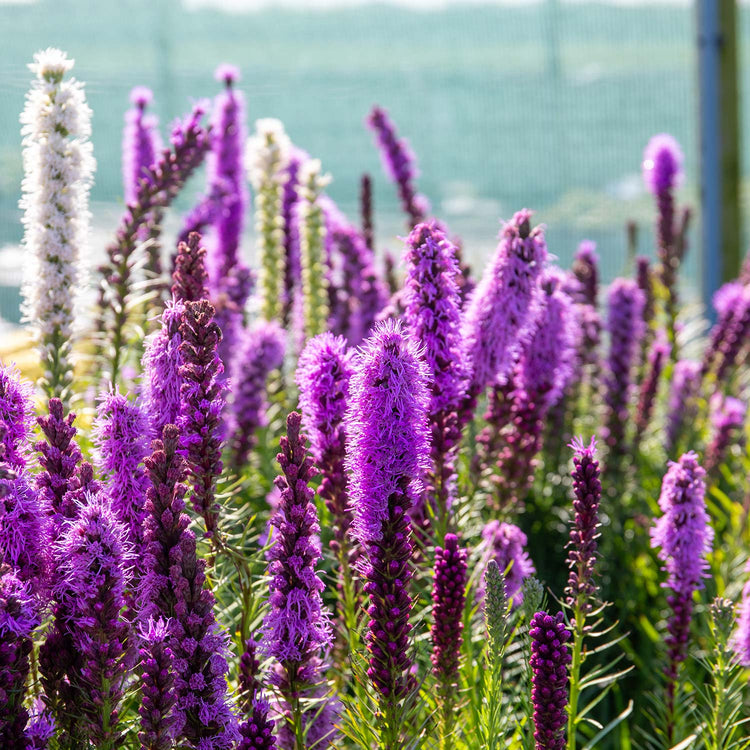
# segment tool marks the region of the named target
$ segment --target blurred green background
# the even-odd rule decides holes
[[[327,1],[321,8],[302,2],[246,9],[257,2],[233,0],[244,11],[161,0],[0,2],[0,248],[0,315],[13,319],[17,299],[14,269],[22,263],[17,246],[22,234],[18,207],[22,169],[18,118],[31,75],[26,67],[36,49],[58,45],[76,60],[74,75],[84,81],[93,112],[94,146],[98,167],[92,197],[94,254],[101,253],[116,224],[122,202],[120,149],[123,118],[132,85],[150,85],[163,129],[197,97],[209,97],[219,91],[212,74],[218,63],[231,62],[241,67],[250,121],[269,116],[281,118],[294,142],[319,158],[334,178],[329,193],[352,219],[356,218],[358,182],[362,171],[374,174],[379,246],[399,250],[397,235],[405,232],[394,190],[384,177],[372,139],[362,122],[373,102],[386,107],[415,150],[422,174],[418,185],[453,231],[463,237],[469,262],[481,264],[494,246],[500,220],[524,205],[536,210],[536,219],[547,224],[550,250],[567,264],[581,238],[597,240],[607,280],[626,269],[625,221],[632,218],[641,224],[639,251],[651,255],[653,210],[640,179],[640,156],[649,137],[659,131],[670,131],[684,146],[688,176],[680,198],[694,203],[697,195],[697,80],[694,19],[691,4],[615,4],[551,0],[480,4],[420,1],[417,6]],[[746,89],[750,12],[740,9],[741,68]],[[698,284],[699,266],[694,248],[687,263],[688,292]],[[199,174],[177,207],[184,212],[203,185]]]

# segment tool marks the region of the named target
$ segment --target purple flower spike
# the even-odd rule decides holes
[[[538,296],[537,280],[547,257],[547,250],[542,227],[531,229],[531,212],[525,209],[515,214],[512,220],[505,224],[496,253],[468,302],[463,322],[462,333],[473,369],[470,392],[475,398],[489,385],[506,377],[515,359],[533,330],[537,309],[536,301]]]
[[[716,378],[719,383],[723,382],[729,373],[736,364],[738,356],[750,333],[750,287],[744,287],[740,298],[736,303],[731,320],[728,324],[726,332],[718,347],[718,365],[716,369]]]
[[[0,576],[0,737],[7,748],[27,748],[24,730],[28,720],[28,713],[24,705],[25,685],[29,670],[29,656],[32,650],[32,633],[40,623],[40,618],[28,584],[21,581],[12,571],[5,569]]]
[[[660,330],[649,352],[646,375],[641,384],[635,418],[635,431],[634,446],[638,445],[650,422],[662,372],[670,356],[671,348],[665,331]]]
[[[207,276],[205,265],[206,250],[201,243],[201,235],[196,232],[191,232],[188,236],[187,241],[178,243],[177,253],[173,275],[173,284],[171,289],[174,299],[184,302],[208,299]]]
[[[467,566],[467,550],[460,546],[458,537],[454,534],[450,533],[445,536],[444,548],[437,547],[435,551],[435,573],[433,585],[433,624],[431,630],[433,672],[439,681],[441,692],[444,698],[455,692],[462,640],[463,620]]]
[[[34,700],[33,711],[29,718],[25,732],[27,745],[25,750],[46,750],[49,746],[49,742],[55,734],[56,725],[54,719],[47,710],[41,697]]]
[[[523,601],[522,583],[536,572],[534,565],[525,549],[527,542],[527,538],[523,531],[515,525],[494,520],[487,523],[482,532],[483,543],[485,547],[484,560],[494,559],[505,579],[506,596],[514,608],[520,605]]]
[[[707,474],[714,472],[724,460],[727,451],[735,435],[743,426],[747,412],[747,407],[743,402],[736,398],[728,396],[725,397],[718,393],[711,398],[712,415],[712,439],[706,451],[704,466]]]
[[[378,325],[361,350],[350,386],[351,404],[347,414],[347,465],[351,477],[350,492],[354,511],[353,534],[362,544],[366,554],[363,564],[364,590],[370,600],[367,643],[370,656],[368,674],[381,698],[381,708],[393,733],[398,737],[398,704],[412,688],[411,661],[408,652],[411,626],[408,620],[413,603],[407,589],[412,575],[410,566],[412,551],[408,511],[423,491],[423,478],[429,468],[429,436],[426,416],[429,403],[429,375],[416,343],[404,335],[398,322],[388,321]]]
[[[142,462],[148,453],[149,431],[148,419],[140,404],[129,400],[116,389],[103,395],[98,408],[93,437],[99,453],[98,467],[107,478],[104,488],[111,501],[114,513],[127,530],[127,540],[137,556],[136,568],[142,559],[144,509],[147,489],[149,483]]]
[[[568,667],[572,658],[566,645],[571,636],[564,623],[563,614],[559,611],[555,617],[543,611],[535,613],[530,624],[531,652],[530,665],[532,669],[532,702],[534,709],[535,747],[539,750],[563,750],[566,745],[566,734],[568,691]]]
[[[257,642],[253,638],[245,642],[245,649],[240,660],[240,672],[239,679],[243,702],[243,712],[248,716],[240,725],[239,729],[241,738],[238,750],[276,750],[276,742],[273,730],[275,721],[268,719],[270,707],[261,692],[261,685],[258,677],[260,670],[260,664],[256,655],[258,646]]]
[[[184,318],[180,328],[181,337],[180,352],[182,362],[179,373],[182,380],[181,391],[181,410],[178,422],[181,430],[183,448],[192,477],[193,489],[192,502],[195,509],[205,520],[206,536],[213,537],[217,530],[219,505],[215,501],[215,484],[223,469],[221,458],[221,415],[224,404],[223,383],[219,380],[223,367],[217,353],[221,332],[213,319],[214,308],[206,299],[195,302],[186,302]]]
[[[610,349],[605,377],[607,413],[605,431],[605,441],[610,450],[611,460],[616,461],[625,453],[625,431],[629,415],[629,403],[632,386],[632,374],[636,361],[641,336],[643,332],[643,309],[645,302],[643,294],[634,281],[627,279],[615,279],[610,286],[608,293],[609,312],[608,325],[610,336]]]
[[[663,133],[653,136],[645,149],[643,161],[643,178],[648,190],[657,196],[661,193],[678,187],[683,177],[683,153],[677,141],[671,135]]]
[[[600,470],[596,455],[596,443],[593,437],[587,447],[580,438],[574,439],[570,447],[574,449],[572,480],[574,495],[573,505],[575,516],[570,532],[568,547],[567,565],[570,571],[566,591],[566,602],[571,609],[577,608],[584,616],[592,610],[592,599],[597,595],[598,587],[593,579],[600,524],[598,514],[601,495]]]
[[[394,125],[386,111],[376,105],[367,117],[367,124],[375,134],[380,152],[383,168],[391,180],[396,184],[403,209],[409,218],[409,229],[426,219],[429,209],[429,204],[426,198],[417,192],[414,183],[418,175],[415,158],[406,140],[398,137]]]
[[[240,351],[235,358],[234,397],[229,431],[233,456],[233,466],[238,469],[244,466],[255,443],[257,429],[266,424],[267,394],[267,383],[269,374],[283,365],[286,346],[284,331],[275,321],[258,321],[254,327],[247,329],[244,333]]]
[[[15,365],[5,365],[0,362],[0,426],[3,430],[0,440],[0,460],[6,462],[12,469],[21,469],[25,467],[27,458],[27,441],[31,430],[33,409],[32,400],[33,387],[29,381],[22,379]]]
[[[701,363],[693,360],[680,360],[675,365],[673,373],[670,396],[669,395],[665,448],[669,454],[676,445],[683,426],[692,423],[697,413],[696,399],[701,380]]]
[[[172,300],[167,302],[162,317],[161,329],[148,337],[142,363],[143,369],[143,391],[146,409],[149,419],[151,437],[159,437],[165,424],[173,424],[177,422],[181,407],[180,396],[182,380],[179,372],[182,362],[180,347],[182,340],[180,329],[185,313],[184,303]]]
[[[330,644],[331,636],[327,615],[322,604],[321,593],[324,586],[314,569],[321,558],[318,539],[319,529],[314,501],[314,491],[308,485],[315,473],[311,459],[307,456],[304,437],[299,433],[302,417],[298,412],[291,412],[287,419],[287,435],[281,438],[281,451],[277,457],[283,473],[275,482],[281,494],[280,502],[272,521],[278,532],[276,544],[269,550],[270,593],[270,611],[264,624],[264,650],[280,662],[304,662]]]
[[[148,168],[152,167],[162,149],[162,145],[158,130],[158,119],[145,111],[153,98],[152,90],[139,85],[131,90],[130,101],[133,107],[125,113],[125,127],[123,132],[122,155],[123,181],[125,203],[130,204],[135,202],[141,180],[149,179]]]
[[[714,294],[712,302],[717,314],[717,322],[711,329],[709,345],[705,349],[703,360],[703,375],[707,374],[712,369],[727,336],[732,327],[736,312],[742,308],[744,285],[738,281],[731,281],[721,286]]]
[[[596,251],[596,243],[584,239],[580,244],[575,255],[572,270],[580,285],[580,297],[576,301],[590,305],[596,309],[598,302],[599,272],[599,257]]]
[[[49,416],[37,417],[37,422],[46,439],[35,444],[34,448],[40,454],[39,461],[42,471],[36,478],[36,486],[55,517],[65,515],[64,506],[64,498],[69,491],[78,465],[82,460],[82,454],[74,439],[77,431],[73,424],[76,415],[72,412],[65,416],[62,402],[55,397],[49,400]]]
[[[139,709],[141,720],[141,730],[138,735],[143,750],[169,750],[174,746],[172,741],[174,720],[172,712],[176,699],[172,669],[173,654],[168,644],[169,636],[168,623],[161,619],[155,620],[151,617],[141,629],[140,634],[141,643],[140,654],[142,671],[141,684],[141,705]]]
[[[226,677],[228,671],[226,638],[214,619],[214,596],[205,586],[205,560],[197,558],[195,536],[188,528],[190,521],[184,511],[186,462],[178,453],[179,433],[175,425],[165,425],[162,439],[152,442],[152,453],[145,461],[151,482],[147,495],[145,532],[147,572],[141,588],[141,618],[156,617],[168,618],[176,698],[174,738],[183,738],[194,746],[211,750],[228,750],[238,738],[236,722],[228,703]]]
[[[312,338],[308,343],[299,359],[296,377],[300,393],[300,406],[304,419],[305,428],[310,438],[312,455],[323,476],[318,490],[332,516],[334,524],[334,537],[330,546],[340,556],[346,554],[347,534],[351,519],[344,462],[345,452],[345,440],[344,417],[349,401],[350,380],[354,371],[352,351],[348,350],[344,338],[325,333]]]
[[[80,508],[77,518],[65,527],[60,543],[58,557],[59,581],[56,586],[56,598],[63,612],[71,634],[73,647],[81,658],[80,670],[69,676],[72,684],[81,692],[80,713],[76,718],[86,735],[96,745],[116,747],[123,736],[119,728],[119,711],[126,677],[130,668],[128,657],[129,624],[122,614],[125,604],[125,588],[128,581],[126,573],[130,566],[131,552],[127,544],[125,527],[117,520],[104,494],[88,495],[86,505]]]
[[[670,720],[674,709],[674,697],[679,666],[686,657],[692,611],[692,599],[694,591],[703,587],[702,579],[706,576],[707,563],[706,556],[711,550],[713,535],[705,505],[705,471],[698,463],[696,453],[690,452],[681,456],[678,462],[671,462],[662,483],[659,506],[663,513],[651,530],[651,546],[659,549],[658,558],[664,562],[668,578],[663,585],[673,591],[666,599],[672,611],[667,628],[668,665],[666,671],[668,681],[667,706]]]

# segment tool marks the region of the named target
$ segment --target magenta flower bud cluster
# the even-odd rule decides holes
[[[537,750],[563,750],[566,745],[566,734],[568,691],[568,667],[572,659],[567,644],[571,636],[565,625],[562,613],[552,616],[542,611],[536,613],[531,620],[529,634],[531,641],[532,695],[534,730],[534,737]]]

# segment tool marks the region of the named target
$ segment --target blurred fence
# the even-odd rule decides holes
[[[113,230],[121,194],[120,149],[122,120],[131,86],[144,83],[155,91],[155,108],[164,125],[187,108],[190,97],[211,96],[218,90],[212,72],[221,61],[241,66],[250,120],[267,115],[282,118],[294,142],[319,158],[334,178],[329,193],[352,218],[356,217],[358,181],[363,170],[375,175],[379,246],[398,249],[397,235],[404,231],[393,190],[382,175],[377,154],[362,121],[373,102],[386,106],[417,154],[422,172],[419,184],[436,211],[464,241],[469,261],[479,265],[493,248],[500,218],[525,205],[535,209],[537,219],[547,224],[550,250],[567,264],[580,238],[594,239],[599,245],[605,280],[623,271],[627,265],[624,223],[632,218],[641,224],[639,251],[651,255],[653,209],[640,181],[640,157],[651,134],[669,130],[684,146],[688,176],[681,197],[696,204],[698,155],[694,9],[687,5],[628,5],[550,0],[517,4],[440,4],[420,10],[377,4],[319,10],[276,8],[229,14],[216,9],[191,10],[175,0],[120,0],[116,4],[89,0],[45,0],[25,5],[0,2],[0,28],[4,29],[0,57],[0,246],[20,241],[22,231],[18,203],[22,173],[18,117],[30,79],[26,64],[39,47],[60,46],[76,59],[75,76],[85,81],[94,116],[94,145],[98,166],[93,194],[97,251]],[[0,315],[12,317],[18,294],[0,266]],[[739,35],[744,86],[746,90],[750,13],[741,9]],[[688,287],[698,284],[698,248],[692,248],[687,266]],[[179,207],[186,210],[191,200],[187,194]],[[202,188],[197,177],[189,194]],[[0,257],[19,260],[17,251]]]

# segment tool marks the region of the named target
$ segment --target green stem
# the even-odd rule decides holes
[[[579,686],[582,661],[582,646],[584,634],[585,615],[581,612],[580,602],[577,601],[574,612],[575,625],[573,641],[572,658],[570,673],[570,685],[568,714],[568,724],[567,750],[576,750],[576,730],[577,708],[580,691]]]

